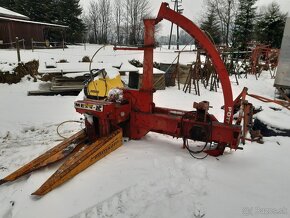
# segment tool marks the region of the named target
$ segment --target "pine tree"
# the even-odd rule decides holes
[[[213,7],[217,16],[217,18],[219,22],[221,38],[222,43],[226,45],[227,46],[229,46],[232,36],[232,31],[236,14],[236,12],[237,4],[239,0],[204,0],[206,4],[207,8]]]
[[[243,50],[246,49],[247,45],[253,38],[254,29],[254,25],[256,14],[256,7],[254,6],[257,0],[240,0],[239,5],[238,13],[235,22],[235,26],[233,34],[233,46]]]
[[[44,22],[51,22],[51,18],[50,16],[52,9],[53,11],[52,2],[54,1],[48,0],[41,0],[43,1],[35,0],[15,0],[15,11],[24,15],[28,16],[31,20],[35,21]]]
[[[276,2],[272,2],[267,8],[264,12],[260,14],[258,21],[256,25],[256,35],[257,41],[264,44],[271,45],[271,47],[276,48],[280,48],[284,30],[284,28],[287,16],[287,13],[282,13],[280,9],[280,7]]]
[[[82,13],[82,9],[79,4],[79,0],[55,0],[55,3],[57,7],[54,9],[56,14],[53,21],[55,23],[69,26],[69,27],[66,32],[66,41],[71,42],[73,43],[82,41],[84,30],[85,32],[85,26],[80,17]]]
[[[10,10],[14,10],[15,8],[15,4],[16,6],[15,1],[16,0],[1,0],[0,8],[1,7],[3,7]]]
[[[217,17],[216,10],[213,5],[210,5],[208,8],[205,19],[203,19],[201,23],[200,28],[205,31],[205,32],[215,44],[220,44],[221,42],[221,33],[220,28],[219,21]]]

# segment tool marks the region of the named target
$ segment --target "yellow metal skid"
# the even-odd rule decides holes
[[[86,137],[86,134],[84,130],[82,130],[80,131],[69,138],[64,140],[64,141],[52,148],[40,156],[31,161],[20,168],[3,179],[0,180],[0,185],[4,183],[13,181],[22,176],[28,173],[43,167],[60,160],[68,155],[73,151],[70,149],[76,148],[77,146],[75,147],[71,145],[78,145],[83,143]]]
[[[32,193],[32,195],[44,195],[56,187],[62,184],[76,175],[94,163],[107,155],[122,145],[122,130],[118,129],[110,135],[106,137],[103,137],[99,139],[92,144],[86,144],[85,146],[72,156],[71,155],[68,159],[36,192]]]
[[[45,153],[14,172],[3,179],[0,180],[0,185],[7,182],[15,180],[23,175],[50,164],[60,160],[67,156],[69,157],[52,176],[36,191],[31,195],[37,195],[41,196],[44,195],[73,177],[94,163],[107,155],[122,145],[122,129],[117,129],[108,136],[100,138],[93,143],[89,144],[84,143],[86,138],[86,134],[84,130],[82,130]]]

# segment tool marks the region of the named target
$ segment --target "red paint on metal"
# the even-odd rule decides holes
[[[221,82],[224,98],[225,111],[224,116],[224,122],[231,125],[233,117],[233,98],[231,86],[228,73],[220,56],[218,52],[215,47],[203,31],[198,28],[194,23],[185,17],[178,13],[168,7],[168,3],[162,3],[156,21],[159,22],[163,19],[169,20],[171,22],[177,25],[183,29],[194,38],[210,57]]]
[[[131,50],[133,51],[138,50],[136,51],[140,50],[144,50],[144,48],[142,47],[114,47],[113,50]]]
[[[142,82],[141,91],[147,91],[150,93],[154,92],[153,91],[153,50],[155,41],[154,38],[155,23],[155,19],[145,19],[144,22],[145,29],[144,40],[144,54],[143,73],[143,78]]]
[[[204,33],[192,22],[181,15],[168,8],[168,4],[162,3],[157,19],[144,19],[145,26],[144,47],[143,46],[144,53],[143,76],[142,84],[140,90],[124,89],[123,92],[124,101],[120,103],[103,101],[91,100],[78,101],[75,105],[78,112],[88,114],[97,118],[100,122],[95,124],[99,134],[105,135],[111,129],[109,127],[118,125],[123,128],[124,135],[134,139],[140,139],[150,131],[169,135],[174,137],[191,139],[201,141],[218,143],[219,148],[211,152],[213,155],[222,154],[225,146],[227,146],[233,149],[238,149],[241,127],[232,124],[233,103],[231,87],[227,72],[218,52]],[[218,74],[223,88],[225,105],[225,116],[224,123],[218,122],[216,118],[208,113],[208,102],[202,102],[195,105],[197,110],[191,112],[172,109],[155,107],[153,100],[153,59],[154,37],[154,26],[163,19],[166,19],[175,23],[184,29],[196,39],[212,59],[213,63]],[[80,104],[84,106],[89,105],[97,105],[91,108],[102,108],[94,111],[90,108],[81,108]],[[126,48],[117,48],[119,49],[126,50]]]

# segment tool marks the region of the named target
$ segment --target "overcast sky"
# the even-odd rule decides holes
[[[184,8],[184,15],[195,22],[199,22],[197,21],[202,17],[203,13],[204,4],[204,0],[183,0],[182,5],[183,10]],[[257,6],[261,6],[265,5],[266,6],[270,3],[274,1],[276,1],[280,6],[282,11],[287,12],[288,12],[290,17],[290,0],[258,0],[257,2]],[[162,2],[171,2],[171,0],[149,0],[151,3],[152,15],[157,15],[160,6]],[[169,22],[165,21],[160,23],[162,23],[162,35],[164,35],[169,34],[170,24]],[[84,9],[88,8],[88,5],[91,0],[80,0],[80,4],[84,7]],[[171,8],[173,8],[173,3],[171,3]]]

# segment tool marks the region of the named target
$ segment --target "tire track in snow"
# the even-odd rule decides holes
[[[191,165],[186,165],[182,157],[176,157],[173,164],[171,164],[168,168],[167,163],[163,163],[156,159],[154,161],[154,166],[164,171],[167,167],[166,175],[154,180],[149,180],[141,182],[133,186],[127,188],[117,193],[105,200],[96,204],[73,216],[71,218],[112,217],[116,218],[123,217],[141,218],[150,217],[181,217],[200,217],[205,214],[205,209],[202,202],[203,196],[207,195],[206,188],[206,183],[208,179],[207,171],[201,162],[189,163]]]

